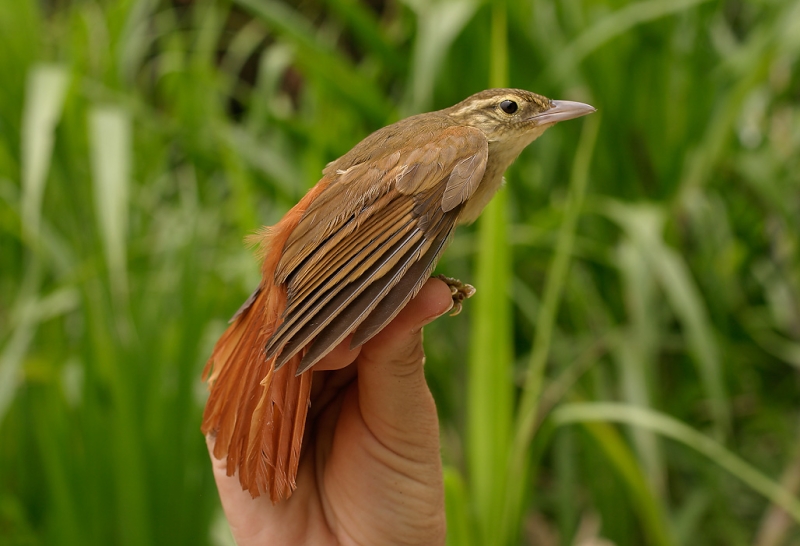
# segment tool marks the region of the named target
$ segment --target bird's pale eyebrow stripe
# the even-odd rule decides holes
[[[452,115],[457,116],[466,112],[488,107],[493,107],[501,101],[506,99],[519,101],[520,100],[512,96],[499,98],[495,97],[484,99],[478,102],[472,102],[457,110],[452,112]]]

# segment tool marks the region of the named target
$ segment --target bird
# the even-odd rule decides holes
[[[503,183],[503,173],[526,147],[556,123],[593,113],[596,108],[581,102],[554,100],[522,89],[489,89],[471,96],[449,108],[412,116],[375,131],[323,169],[321,180],[276,224],[252,235],[261,264],[262,282],[237,311],[214,347],[202,374],[210,389],[200,430],[215,438],[213,456],[225,460],[229,477],[238,472],[239,483],[254,498],[267,493],[273,504],[289,498],[294,490],[309,407],[314,364],[349,336],[351,349],[362,345],[387,325],[428,279],[458,225],[473,223]],[[447,278],[456,306],[473,291],[472,287]]]

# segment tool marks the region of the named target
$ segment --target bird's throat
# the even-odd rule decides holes
[[[511,142],[489,142],[489,152],[487,166],[482,180],[476,191],[465,204],[464,209],[459,218],[459,224],[469,224],[475,221],[492,198],[504,183],[503,174],[525,148],[542,134],[550,125],[539,127],[528,133],[522,138],[518,138]]]

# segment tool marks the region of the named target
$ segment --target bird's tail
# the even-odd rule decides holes
[[[288,498],[295,488],[302,441],[311,393],[311,371],[295,376],[304,351],[295,356],[278,370],[274,370],[275,358],[266,359],[264,351],[268,341],[279,325],[286,303],[286,287],[274,283],[274,274],[286,241],[305,210],[322,188],[318,184],[277,224],[256,235],[264,261],[262,267],[263,279],[260,287],[235,315],[229,327],[217,342],[204,370],[203,377],[209,384],[210,394],[205,408],[201,430],[205,434],[215,434],[214,456],[220,459],[227,457],[227,475],[232,475],[238,470],[240,484],[255,497],[267,492],[273,503]]]
[[[286,298],[279,288],[259,291],[253,303],[237,317],[217,343],[204,371],[204,377],[209,383],[211,391],[204,411],[202,433],[216,433],[214,456],[220,458],[227,457],[227,473],[232,476],[238,468],[240,484],[255,497],[268,492],[273,503],[288,498],[294,489],[311,387],[311,373],[294,376],[300,360],[299,355],[280,369],[274,372],[274,358],[266,361],[263,349],[282,311]]]

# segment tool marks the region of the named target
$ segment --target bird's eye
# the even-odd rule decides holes
[[[514,101],[510,100],[503,100],[498,106],[507,114],[512,114],[516,112],[518,108],[518,104]]]

